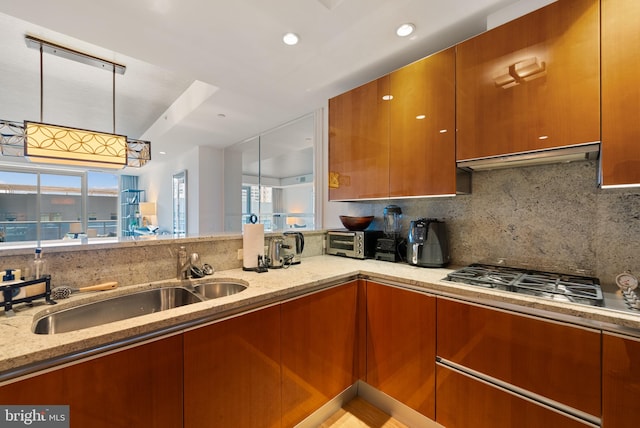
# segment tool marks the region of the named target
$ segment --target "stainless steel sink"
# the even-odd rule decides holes
[[[245,290],[248,287],[240,282],[220,280],[194,285],[195,291],[207,299],[214,299],[235,294]]]
[[[70,308],[41,317],[34,322],[33,332],[37,334],[53,334],[73,331],[148,314],[154,313],[203,301],[202,297],[182,287],[168,287],[166,288],[158,288],[111,298]]]

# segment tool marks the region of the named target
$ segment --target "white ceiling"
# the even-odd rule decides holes
[[[485,30],[487,15],[518,1],[514,0],[122,0],[97,1],[77,0],[0,0],[0,39],[3,48],[0,60],[0,118],[11,120],[40,120],[39,55],[37,50],[27,48],[23,38],[26,33],[126,65],[126,74],[116,77],[116,131],[131,138],[151,138],[154,161],[160,160],[158,150],[166,151],[169,159],[198,144],[225,147],[247,139],[326,105],[327,99]],[[44,121],[97,130],[112,131],[111,74],[103,71],[44,54]],[[395,28],[403,22],[412,22],[418,27],[413,37],[402,39],[394,35]],[[297,46],[285,46],[280,39],[287,31],[297,32],[302,40]]]

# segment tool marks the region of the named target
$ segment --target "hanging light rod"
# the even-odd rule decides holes
[[[25,35],[25,39],[27,46],[39,50],[42,46],[43,52],[67,59],[110,71],[114,71],[119,74],[125,74],[126,66],[69,48],[29,35]]]

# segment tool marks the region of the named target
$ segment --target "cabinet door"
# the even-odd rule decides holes
[[[458,45],[456,61],[457,108],[457,159],[462,160],[564,146],[600,140],[599,2],[595,0],[562,0],[475,37]]]
[[[347,284],[304,297],[282,304],[282,368],[283,426],[290,427],[295,425],[355,382],[357,366],[357,298],[358,291],[357,280]]]
[[[599,331],[563,324],[440,298],[437,303],[437,352],[438,356],[468,368],[559,402],[597,417],[601,415],[601,335]]]
[[[185,427],[195,428],[208,426],[223,427],[281,427],[280,366],[280,308],[275,306],[186,332],[184,336],[184,393]]]
[[[183,404],[182,383],[182,335],[177,335],[87,361],[4,386],[0,388],[0,403],[22,405],[70,405],[70,424],[71,428],[158,427],[174,428],[182,426],[182,408]]]
[[[389,76],[385,76],[329,100],[329,200],[385,198],[389,196],[389,101],[382,98],[389,95]]]
[[[452,195],[456,194],[455,134],[455,48],[450,48],[390,73],[391,93],[394,97],[390,102],[390,145],[389,149],[390,167],[390,196]]]
[[[613,335],[604,333],[603,338],[603,405],[602,428],[618,428],[637,427],[640,419],[640,412],[638,408],[638,399],[640,392],[640,340]]]
[[[514,428],[538,428],[542,427],[555,428],[584,428],[593,426],[526,399],[443,366],[437,365],[437,415],[436,422],[448,428]]]
[[[640,79],[638,73],[640,66],[640,57],[637,53],[640,49],[640,26],[637,21],[640,14],[640,3],[636,0],[602,0],[602,145],[601,152],[602,174],[602,185],[611,185],[640,184],[640,108]]]
[[[367,286],[367,366],[366,383],[387,394],[431,419],[435,419],[435,313],[436,305],[434,297],[368,281]]]

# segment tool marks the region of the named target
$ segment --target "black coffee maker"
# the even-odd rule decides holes
[[[405,252],[399,249],[403,246],[404,241],[401,237],[401,227],[402,211],[400,207],[396,205],[388,205],[383,211],[384,226],[383,237],[377,239],[376,246],[375,259],[394,262],[401,260],[401,255]]]

